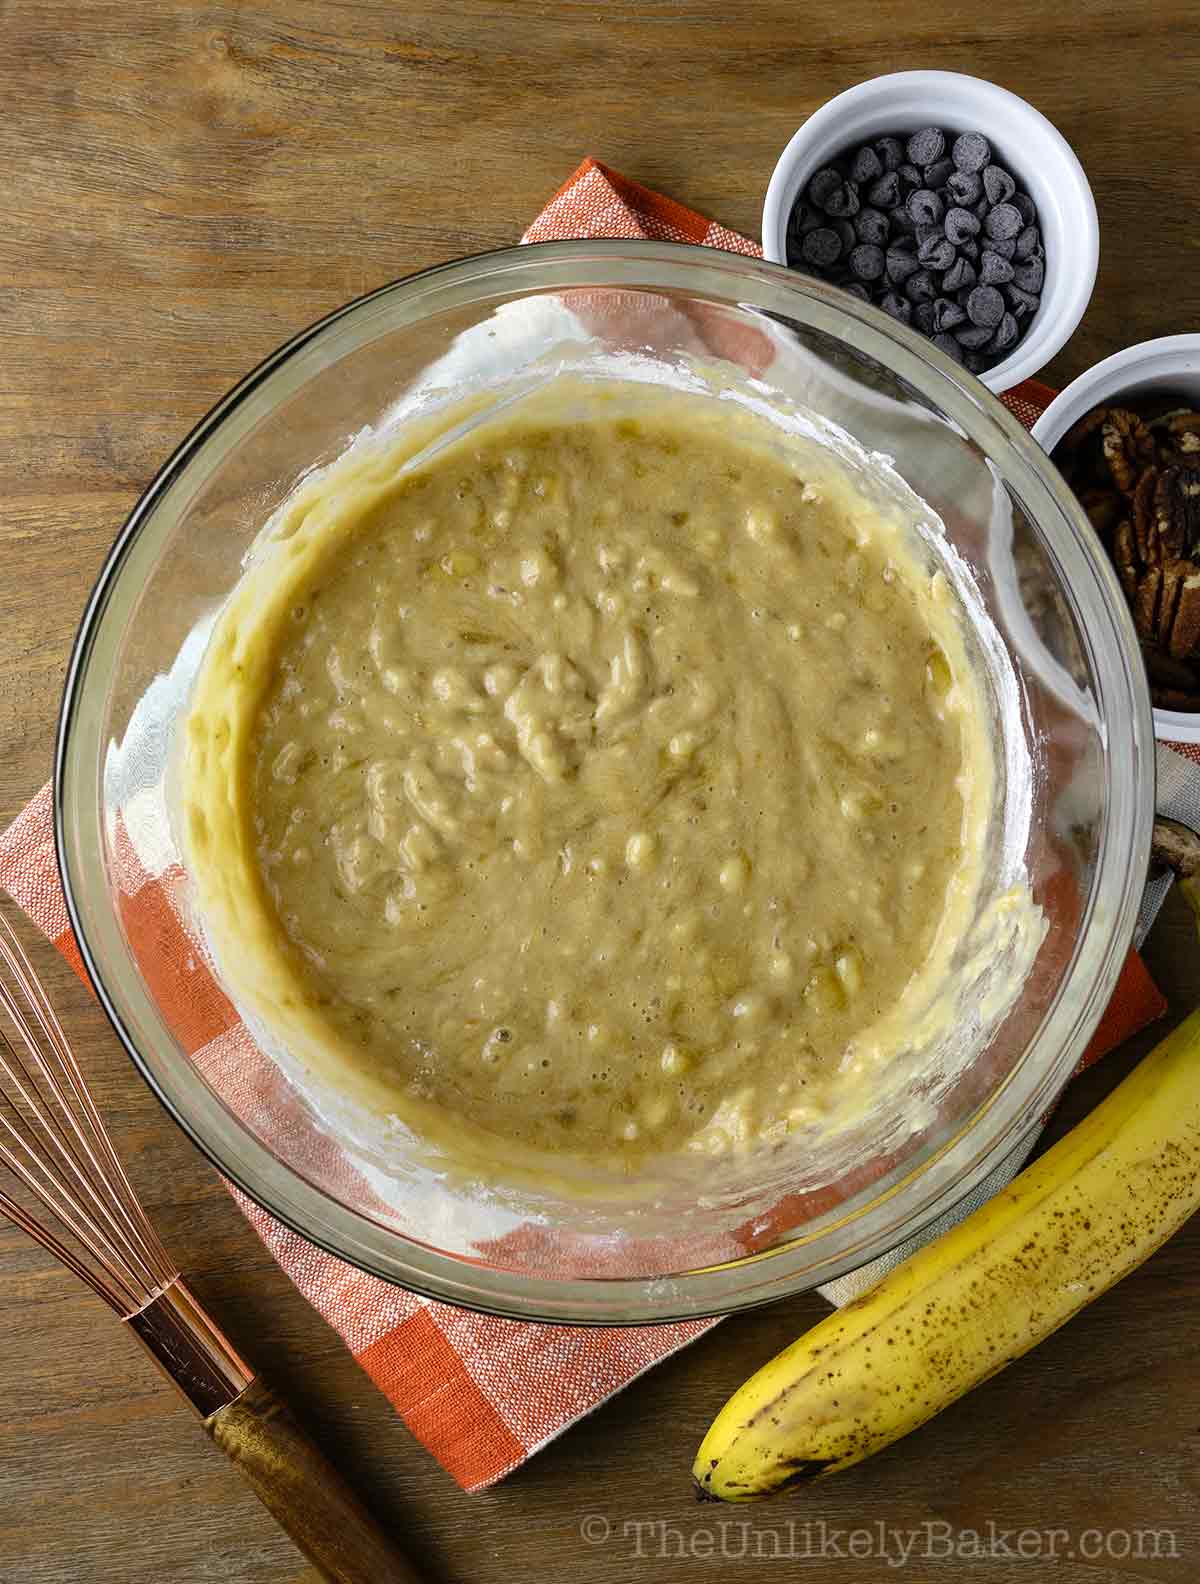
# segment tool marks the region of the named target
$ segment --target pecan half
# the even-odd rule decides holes
[[[1173,443],[1177,453],[1182,459],[1200,454],[1200,413],[1194,412],[1177,413],[1169,416],[1164,422],[1162,428]]]
[[[1133,522],[1128,518],[1123,518],[1114,531],[1112,555],[1123,588],[1127,598],[1132,605],[1136,598],[1141,565]],[[1139,636],[1149,635],[1139,627]]]
[[[1169,640],[1176,617],[1179,600],[1189,568],[1187,563],[1174,561],[1163,567],[1161,589],[1155,621],[1154,638],[1159,648],[1170,653]]]
[[[1157,480],[1154,499],[1154,524],[1163,559],[1195,556],[1200,549],[1200,457],[1193,463],[1177,463],[1165,468]]]
[[[1163,429],[1170,420],[1178,416],[1188,416],[1194,411],[1191,406],[1170,398],[1163,398],[1156,402],[1150,402],[1140,407],[1141,415],[1151,430],[1156,431]]]
[[[1185,661],[1194,656],[1200,656],[1200,573],[1191,563],[1183,563],[1185,570],[1170,628],[1166,633],[1168,653],[1173,660]]]
[[[1154,643],[1158,642],[1158,621],[1163,582],[1163,572],[1160,567],[1148,569],[1138,581],[1133,598],[1133,615],[1136,629],[1139,635]]]
[[[1152,565],[1160,560],[1156,529],[1156,492],[1160,473],[1156,467],[1148,467],[1141,474],[1133,492],[1132,513],[1136,545],[1141,562],[1146,565]]]
[[[1131,493],[1142,470],[1154,461],[1154,441],[1147,427],[1137,414],[1126,409],[1114,408],[1109,410],[1102,427],[1104,455],[1114,482],[1119,490],[1127,494]]]
[[[1060,447],[1069,452],[1077,450],[1089,436],[1099,431],[1108,415],[1109,408],[1098,406],[1088,412],[1066,431],[1059,443]]]
[[[1078,498],[1095,531],[1106,543],[1110,541],[1113,530],[1125,511],[1125,502],[1116,491],[1092,488],[1082,490]]]

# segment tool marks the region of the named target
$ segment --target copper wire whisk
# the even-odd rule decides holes
[[[417,1576],[280,1401],[257,1377],[192,1294],[146,1215],[112,1144],[64,1030],[10,922],[0,913],[0,1168],[0,1211],[90,1287],[130,1328],[203,1419],[210,1436],[244,1472],[261,1499],[325,1578],[339,1584],[416,1584]]]
[[[7,1016],[0,1028],[0,1160],[57,1224],[58,1230],[34,1217],[22,1202],[0,1186],[0,1209],[20,1228],[49,1251],[124,1318],[142,1310],[178,1277],[178,1272],[136,1198],[97,1111],[59,1021],[10,924],[0,916],[0,1002]]]

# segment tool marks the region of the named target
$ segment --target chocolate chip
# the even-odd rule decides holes
[[[946,184],[950,194],[955,203],[967,207],[977,203],[982,195],[982,183],[979,174],[955,169],[948,178]]]
[[[928,269],[921,268],[909,276],[904,285],[905,296],[915,304],[924,301],[932,301],[937,294],[935,285],[932,275]]]
[[[929,268],[939,271],[947,270],[955,261],[955,251],[953,245],[945,236],[934,235],[921,242],[918,251],[918,257],[921,264]]]
[[[821,227],[808,233],[803,239],[800,251],[805,262],[817,268],[829,268],[841,258],[843,250],[841,240],[833,230],[827,227]]]
[[[958,244],[959,255],[974,264],[978,262],[980,254],[980,249],[977,240],[971,239]]]
[[[990,248],[985,248],[981,257],[979,275],[980,280],[984,285],[994,286],[1003,284],[1013,279],[1014,272],[1011,264]]]
[[[1027,292],[1038,295],[1041,291],[1044,283],[1044,263],[1035,257],[1027,262],[1017,264],[1013,272],[1013,277],[1018,287]]]
[[[872,281],[878,279],[883,275],[885,266],[885,256],[883,250],[878,246],[867,242],[855,247],[849,256],[850,269],[860,281]]]
[[[1011,239],[999,238],[988,238],[985,243],[985,247],[1002,259],[1011,261],[1015,253],[1015,241]]]
[[[1020,212],[1013,204],[1005,202],[996,205],[986,217],[984,228],[989,237],[1014,241],[1025,223]]]
[[[856,151],[851,160],[849,170],[849,178],[860,185],[874,180],[883,173],[883,166],[875,150],[869,146],[863,146]]]
[[[927,336],[933,334],[933,320],[934,310],[933,301],[920,301],[913,307],[912,322],[914,326]]]
[[[1003,168],[994,164],[986,167],[982,173],[982,181],[985,194],[994,206],[1007,202],[1015,194],[1016,186],[1014,178]]]
[[[882,175],[867,188],[866,197],[869,203],[883,209],[889,209],[896,206],[900,200],[900,181],[895,171],[891,170]]]
[[[908,163],[899,165],[897,173],[904,191],[921,188],[924,184],[921,172],[915,165]]]
[[[942,284],[944,292],[953,293],[975,285],[977,277],[973,264],[961,255],[944,274]]]
[[[874,145],[884,171],[890,173],[896,171],[904,159],[904,149],[900,140],[893,136],[884,136],[875,140]]]
[[[956,138],[952,150],[953,163],[960,171],[972,173],[980,172],[991,162],[991,148],[987,139],[980,132],[966,132]]]
[[[1023,222],[1026,225],[1035,223],[1037,219],[1037,210],[1032,200],[1027,194],[1018,191],[1012,195],[1010,201],[1020,214]]]
[[[857,190],[851,183],[843,182],[836,191],[832,192],[825,200],[823,206],[828,215],[841,218],[852,217],[860,209],[860,201]]]
[[[940,297],[934,301],[934,329],[938,332],[947,331],[964,322],[967,318],[965,311],[957,302],[945,297]]]
[[[801,200],[798,200],[789,217],[789,230],[797,236],[801,236],[811,230],[815,229],[824,222],[815,210]]]
[[[840,190],[843,184],[843,180],[839,172],[830,165],[818,170],[810,180],[808,187],[808,199],[817,208],[824,209],[827,199],[834,193]]]
[[[925,166],[933,163],[941,158],[945,149],[945,138],[943,132],[934,125],[922,129],[911,135],[907,141],[906,150],[909,161],[914,165]]]
[[[1032,314],[1037,310],[1040,300],[1038,296],[1027,291],[1014,282],[1006,285],[1004,291],[1013,313],[1019,318],[1026,314]]]
[[[909,194],[907,201],[908,213],[917,226],[940,224],[944,217],[945,207],[941,198],[936,192],[926,188],[920,188]]]
[[[951,244],[956,246],[979,233],[981,221],[967,209],[956,206],[949,209],[945,216],[945,234]]]
[[[963,363],[964,359],[963,349],[952,335],[943,332],[935,334],[932,339],[932,344],[959,364]]]
[[[1040,244],[1040,232],[1038,226],[1034,224],[1030,224],[1021,232],[1015,243],[1015,257],[1022,261],[1034,255]]]
[[[858,236],[854,225],[849,219],[839,218],[829,221],[830,226],[840,238],[843,253],[848,253],[858,243]]]
[[[991,340],[993,333],[993,327],[977,325],[973,323],[969,323],[956,328],[953,333],[960,345],[971,350],[979,350]]]
[[[918,224],[916,228],[916,241],[918,246],[932,239],[941,239],[944,233],[943,226],[939,224]]]
[[[913,315],[913,305],[905,298],[892,291],[885,294],[881,299],[879,303],[880,308],[894,318],[904,323],[910,323]]]
[[[867,287],[858,282],[852,282],[843,285],[842,289],[848,294],[864,302],[870,303],[870,294]]]
[[[855,218],[853,224],[856,235],[859,241],[878,245],[886,242],[891,228],[887,216],[879,210],[871,207],[864,207]]]
[[[894,235],[913,235],[915,231],[915,226],[904,205],[899,205],[889,211],[889,219]]]
[[[895,285],[900,286],[919,269],[919,265],[915,253],[903,251],[894,243],[887,249],[886,260],[886,271],[888,279]]]
[[[993,329],[1000,323],[1004,312],[1004,300],[999,291],[991,285],[979,285],[972,290],[967,301],[967,314],[974,325]]]
[[[990,344],[990,350],[999,353],[1004,351],[1014,344],[1018,337],[1019,329],[1014,315],[1006,310]]]
[[[963,360],[966,367],[971,373],[980,374],[989,367],[989,358],[981,352],[968,350],[964,354]]]
[[[953,162],[948,157],[937,161],[927,166],[924,173],[924,186],[936,190],[945,186],[954,170]]]

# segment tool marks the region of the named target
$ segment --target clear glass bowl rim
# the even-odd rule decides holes
[[[466,257],[398,279],[333,311],[279,347],[226,394],[176,448],[134,506],[106,558],[84,612],[69,661],[57,733],[54,782],[55,840],[69,919],[92,985],[126,1051],[166,1110],[224,1176],[287,1227],[356,1267],[434,1299],[516,1319],[607,1325],[660,1323],[734,1312],[827,1282],[896,1246],[958,1201],[1032,1132],[1072,1071],[1108,1002],[1131,940],[1146,873],[1154,799],[1153,719],[1133,626],[1114,572],[1069,489],[1021,424],[986,389],[914,332],[841,292],[775,264],[707,247],[648,241],[595,240],[534,244]],[[90,664],[131,552],[154,528],[156,514],[176,484],[195,469],[199,480],[221,464],[228,421],[251,406],[266,412],[315,352],[324,351],[326,364],[379,333],[418,322],[427,312],[588,286],[695,292],[742,308],[783,315],[849,344],[905,381],[980,446],[987,459],[1005,455],[1005,475],[1048,540],[1064,577],[1101,701],[1109,774],[1107,811],[1093,891],[1055,1000],[1007,1081],[936,1154],[839,1225],[728,1264],[654,1277],[552,1280],[501,1270],[409,1240],[344,1206],[283,1163],[236,1120],[167,1041],[142,1045],[133,1035],[123,997],[146,993],[141,984],[118,985],[84,920],[109,890],[103,861],[95,750],[102,745],[88,704],[105,683]],[[1078,984],[1085,941],[1090,979]],[[1124,752],[1114,722],[1128,729]]]

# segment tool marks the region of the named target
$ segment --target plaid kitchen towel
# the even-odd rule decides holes
[[[490,1485],[639,1374],[710,1328],[712,1320],[633,1328],[559,1327],[483,1316],[415,1296],[350,1267],[285,1228],[241,1195],[235,1195],[249,1222],[301,1292],[338,1333],[411,1430],[466,1490]],[[154,932],[165,982],[154,987],[161,1002],[183,1008],[198,1063],[216,1087],[245,1085],[252,1044],[188,934],[172,899],[179,872],[156,862],[153,844],[130,842],[119,856],[126,928]],[[707,244],[752,256],[761,254],[755,243],[587,159],[525,233],[525,242],[596,236],[642,237]],[[51,794],[47,786],[0,839],[0,884],[82,975],[55,866]],[[1084,1060],[1093,1060],[1159,1014],[1164,1003],[1137,955],[1130,953],[1111,1005]],[[1200,754],[1192,764],[1160,747],[1160,783],[1166,791],[1165,810],[1200,824]],[[1021,420],[1030,426],[1054,393],[1031,382],[1004,397]],[[878,1266],[833,1285],[828,1296],[838,1302],[876,1275]],[[1011,1162],[991,1188],[1012,1175],[1020,1163]]]

